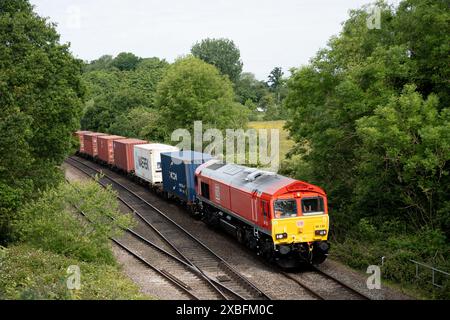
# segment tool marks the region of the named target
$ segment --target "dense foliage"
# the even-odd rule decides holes
[[[145,112],[152,112],[151,110],[154,106],[154,95],[157,85],[163,76],[168,66],[166,61],[155,58],[140,58],[131,56],[132,62],[127,62],[131,66],[132,63],[136,63],[135,67],[123,67],[119,68],[120,65],[126,64],[126,57],[130,58],[130,54],[120,54],[115,58],[108,56],[104,56],[90,63],[86,68],[83,78],[87,88],[87,99],[86,108],[81,123],[83,128],[103,132],[109,132],[118,134],[133,133],[128,135],[138,137],[140,133],[131,129],[133,124],[123,123],[123,120],[130,118],[131,111],[137,108]],[[119,132],[114,132],[118,125],[123,129]]]
[[[328,192],[333,216],[335,236],[339,239],[347,239],[359,234],[356,221],[360,220],[390,235],[402,235],[435,230],[429,234],[441,239],[444,234],[448,238],[433,250],[419,256],[424,261],[443,266],[450,256],[448,240],[450,235],[450,107],[449,93],[450,55],[450,13],[447,1],[417,0],[404,0],[396,9],[381,2],[381,29],[368,29],[366,22],[369,14],[363,9],[352,11],[340,35],[331,39],[327,48],[320,51],[310,64],[294,71],[288,83],[289,92],[285,104],[292,114],[287,126],[297,143],[293,159],[284,170],[298,178],[307,179],[324,187]],[[402,257],[404,267],[408,265],[407,258],[418,257],[417,252]],[[386,247],[384,254],[395,256],[400,252]],[[391,229],[382,229],[382,225],[390,225]]]
[[[192,46],[191,51],[192,55],[218,68],[221,73],[228,76],[230,80],[234,83],[238,80],[242,72],[243,64],[240,58],[240,51],[231,39],[213,39],[207,38]]]
[[[82,109],[82,99],[84,92],[81,80],[82,62],[73,58],[67,45],[61,45],[53,24],[36,15],[28,1],[22,0],[12,1],[0,0],[0,133],[0,213],[0,243],[7,241],[10,235],[10,221],[16,210],[26,201],[39,195],[39,190],[43,190],[59,181],[57,167],[69,153],[73,141],[72,134],[78,127]]]
[[[54,189],[44,192],[41,198],[28,204],[19,212],[15,216],[13,225],[15,237],[17,241],[26,243],[31,246],[88,262],[114,264],[115,260],[110,249],[110,238],[122,234],[122,228],[132,226],[131,216],[120,213],[114,192],[110,189],[103,189],[94,180],[81,184],[77,183],[71,184],[64,183]],[[86,218],[82,217],[78,210],[82,210]]]
[[[104,190],[97,182],[90,182],[68,184],[63,182],[56,188],[44,192],[41,198],[26,205],[15,215],[13,225],[15,243],[6,249],[0,250],[0,298],[9,299],[128,299],[142,298],[135,286],[120,273],[111,250],[110,238],[120,236],[124,228],[133,227],[132,216],[121,214],[113,191],[109,188]],[[66,271],[70,265],[79,266],[81,274],[81,290],[68,290],[66,283],[68,275]],[[85,218],[80,214],[79,210],[83,211]]]
[[[200,120],[205,122],[205,126],[221,129],[232,128],[241,128],[245,127],[247,121],[246,108],[234,101],[234,93],[232,85],[228,78],[221,75],[215,67],[202,61],[203,60],[190,56],[183,59],[180,59],[171,66],[163,79],[158,86],[155,102],[164,119],[170,119],[170,121],[165,121],[164,125],[169,133],[178,128],[192,129],[194,122]]]

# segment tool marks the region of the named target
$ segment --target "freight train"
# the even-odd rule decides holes
[[[237,240],[268,260],[284,267],[296,266],[300,263],[320,264],[326,259],[330,246],[328,242],[329,224],[327,197],[325,191],[314,185],[258,169],[222,162],[207,154],[190,151],[181,151],[173,146],[88,131],[79,131],[75,133],[79,140],[79,154],[123,173],[163,195],[167,198],[179,201],[194,215],[210,226],[220,228],[233,235]]]

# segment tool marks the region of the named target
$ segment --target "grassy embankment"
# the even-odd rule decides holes
[[[146,299],[150,298],[140,293],[138,287],[122,273],[114,258],[109,237],[120,236],[122,227],[133,225],[131,217],[120,213],[112,190],[105,190],[94,182],[77,183],[75,188],[64,183],[57,188],[44,193],[38,201],[28,204],[17,214],[14,226],[16,241],[0,251],[0,299]],[[79,270],[80,290],[72,289],[67,283],[77,284],[77,276],[69,266],[77,266]],[[78,206],[88,216],[89,222],[74,209],[73,205]],[[114,221],[109,217],[115,217]]]

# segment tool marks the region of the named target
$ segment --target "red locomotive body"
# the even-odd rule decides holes
[[[326,194],[322,189],[316,186],[272,173],[255,169],[232,164],[222,164],[213,159],[199,167],[196,172],[197,194],[205,213],[205,220],[211,224],[223,224],[241,241],[252,247],[258,248],[265,256],[277,256],[292,253],[299,253],[304,258],[319,264],[325,259],[328,251],[327,239],[329,226]]]

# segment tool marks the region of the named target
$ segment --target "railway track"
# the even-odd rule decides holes
[[[163,256],[159,261],[172,262],[171,268],[152,264],[151,269],[164,270],[165,278],[175,284],[181,290],[190,291],[192,299],[204,299],[206,293],[206,299],[240,299],[265,300],[271,298],[258,288],[194,236],[160,210],[147,201],[127,186],[130,182],[121,182],[107,174],[91,163],[77,157],[71,157],[65,162],[93,178],[98,175],[98,182],[103,186],[111,185],[118,194],[118,199],[135,214],[146,227],[145,236],[139,234],[132,230],[127,230],[128,234],[145,244],[145,250],[152,250]],[[187,284],[174,274],[180,273],[180,269],[174,269],[173,264],[195,274],[192,284]],[[200,280],[207,283],[210,290],[205,292],[199,289],[197,294],[193,293],[195,285]],[[134,250],[120,246],[142,262],[149,263],[142,255]],[[158,237],[163,246],[157,244],[150,238],[157,239]]]
[[[371,300],[371,298],[355,289],[338,279],[311,265],[311,271],[302,273],[290,273],[282,271],[280,272],[286,277],[293,281],[304,289],[314,298],[320,300]],[[305,279],[306,275],[309,279]],[[321,290],[316,287],[322,288]],[[330,291],[330,285],[332,289]]]

